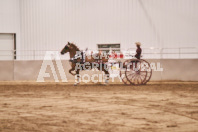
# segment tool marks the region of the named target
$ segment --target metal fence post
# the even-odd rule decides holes
[[[35,60],[35,50],[33,50],[33,60]]]
[[[15,53],[14,55],[15,51],[14,49],[13,51],[13,56],[14,54],[13,63],[13,82],[15,79]]]
[[[161,48],[160,51],[160,65],[162,66],[163,53],[163,48]],[[161,80],[162,82],[162,70],[160,73]]]

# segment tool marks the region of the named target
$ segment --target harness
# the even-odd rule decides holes
[[[80,59],[81,60],[80,63],[85,63],[86,53],[85,51],[78,51],[74,57],[72,59],[71,57],[69,61],[72,62],[77,63],[77,59]]]

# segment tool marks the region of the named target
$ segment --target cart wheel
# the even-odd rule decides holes
[[[142,85],[147,83],[150,79],[152,74],[152,69],[151,71],[150,65],[147,61],[140,59],[141,60],[135,59],[134,59],[130,61],[131,62],[127,64],[127,67],[125,73],[127,80],[131,83],[129,84],[136,85]]]
[[[121,63],[122,65],[120,67],[120,76],[122,80],[123,83],[127,85],[130,85],[130,83],[127,78],[125,73],[126,71],[127,64],[131,61],[129,60],[124,61],[126,62]]]
[[[152,74],[152,70],[150,66],[150,63],[145,60],[141,59],[142,63],[142,67],[144,71],[147,71],[147,74],[146,79],[143,84],[145,84],[149,81],[150,81]]]

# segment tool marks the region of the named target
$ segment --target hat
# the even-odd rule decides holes
[[[141,46],[141,43],[139,42],[135,42],[135,44]]]

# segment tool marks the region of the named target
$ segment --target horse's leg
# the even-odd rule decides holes
[[[74,85],[76,86],[77,85],[80,83],[79,80],[80,77],[79,72],[80,71],[79,68],[76,72],[77,80]]]
[[[109,80],[109,72],[105,70],[104,73],[105,71],[105,84],[108,84]]]
[[[73,76],[77,74],[72,73],[72,71],[76,70],[72,68],[69,70],[69,73],[73,75]]]
[[[76,75],[76,71],[75,70],[76,64],[74,63],[72,63],[71,66],[72,67],[69,71],[69,73],[73,75],[74,77]],[[75,73],[72,73],[72,71],[75,71]]]
[[[102,71],[104,71],[105,75],[105,84],[107,85],[109,81],[109,72],[106,64],[103,64],[102,67]]]

